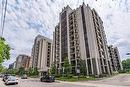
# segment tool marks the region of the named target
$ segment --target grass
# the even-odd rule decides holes
[[[97,78],[91,77],[79,77],[78,79],[78,76],[74,76],[70,78],[66,77],[62,77],[56,78],[56,80],[65,81],[74,82],[78,81],[82,81],[95,80]]]
[[[130,74],[130,71],[128,71],[127,74]]]

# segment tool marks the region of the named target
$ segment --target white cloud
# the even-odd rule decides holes
[[[82,4],[83,0],[8,0],[8,7],[6,21],[5,27],[4,36],[7,40],[8,43],[15,49],[12,54],[11,57],[11,61],[14,61],[15,57],[19,54],[23,53],[28,54],[30,55],[31,51],[31,46],[32,48],[33,41],[36,35],[39,34],[45,35],[48,37],[52,38],[52,33],[54,30],[55,25],[58,23],[59,18],[59,13],[61,12],[62,8],[66,6],[66,5],[70,5],[71,8],[74,9],[78,7]],[[120,53],[121,53],[121,57],[126,57],[125,54],[128,50],[130,35],[130,30],[129,32],[130,24],[129,26],[130,20],[130,0],[84,0],[85,2],[85,4],[89,4],[91,8],[95,8],[98,13],[101,17],[104,23],[104,26],[108,40],[109,45],[110,44],[113,44],[119,47]],[[1,7],[0,9],[0,14],[1,12]],[[28,22],[31,24],[30,26],[28,23]],[[123,43],[128,43],[127,45]]]

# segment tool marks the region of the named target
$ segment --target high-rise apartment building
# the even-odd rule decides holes
[[[29,69],[30,57],[30,56],[22,54],[23,55],[19,55],[16,59],[16,64],[15,68],[18,69],[22,67],[26,70]]]
[[[68,58],[70,65],[71,63],[72,69],[72,73],[76,73],[76,69],[79,67],[78,62],[81,60],[85,60],[86,62],[87,75],[96,75],[107,74],[111,74],[111,70],[110,66],[111,66],[109,57],[108,52],[106,37],[104,30],[103,23],[103,22],[95,10],[90,8],[87,4],[87,7],[83,2],[83,5],[81,5],[77,8],[73,10],[68,6],[63,9],[59,16],[59,22],[57,26],[55,27],[55,31],[53,35],[53,41],[54,39],[53,46],[54,44],[53,49],[53,60],[55,63],[58,70],[60,71],[61,68],[64,62],[65,58]]]
[[[123,70],[120,58],[119,52],[117,47],[113,47],[113,45],[109,45],[111,46],[108,46],[109,52],[109,56],[111,60],[112,70],[113,71],[118,71]]]
[[[34,44],[32,48],[32,54],[31,52],[32,61],[32,65],[33,69],[35,66],[36,68],[38,63],[38,59],[39,47],[39,43],[42,38],[41,34],[40,36],[39,34],[35,39]]]
[[[30,58],[29,67],[32,68],[32,55]]]
[[[39,74],[43,74],[44,72],[48,72],[49,69],[51,64],[52,58],[52,40],[43,36],[39,35],[38,35],[35,40],[32,51],[32,65],[34,68],[37,67],[39,72],[41,73]]]

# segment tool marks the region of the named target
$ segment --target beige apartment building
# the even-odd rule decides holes
[[[52,40],[43,36],[39,35],[35,38],[35,40],[32,50],[32,66],[33,68],[37,67],[39,72],[40,72],[40,76],[41,75],[44,73],[50,72],[48,71],[49,69],[51,64],[52,58]]]
[[[123,70],[123,68],[121,62],[119,53],[118,48],[113,46],[114,45],[110,45],[109,47],[108,45],[109,52],[109,56],[111,61],[112,71],[118,71]]]
[[[64,58],[68,58],[70,65],[71,63],[72,69],[72,73],[76,73],[76,71],[79,66],[78,64],[79,60],[83,60],[87,62],[86,63],[87,75],[95,75],[110,74],[112,73],[111,68],[111,63],[108,52],[106,36],[104,31],[103,22],[97,12],[93,9],[92,9],[87,5],[85,5],[84,3],[75,9],[72,9],[68,6],[62,9],[62,11],[59,16],[59,22],[57,26],[55,27],[55,31],[53,34],[53,60],[56,65],[57,69],[60,71],[64,62]]]
[[[22,54],[20,55],[16,58],[16,62],[14,63],[16,63],[15,68],[18,69],[22,67],[26,70],[30,69],[29,68],[30,58],[30,56]]]

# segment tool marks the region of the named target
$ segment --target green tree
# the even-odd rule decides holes
[[[13,75],[15,75],[19,72],[18,71],[17,69],[8,69],[7,68],[6,73]]]
[[[35,74],[35,76],[39,74],[37,67],[35,69],[34,67],[33,74],[34,76]]]
[[[71,66],[69,62],[68,58],[65,58],[64,63],[62,67],[63,69],[64,67],[64,74],[66,74],[67,75],[71,73]]]
[[[28,71],[28,75],[31,76],[33,76],[33,68],[31,66]]]
[[[34,68],[30,67],[28,71],[28,75],[31,76],[37,76],[39,73],[37,68]]]
[[[0,64],[4,62],[5,59],[9,59],[10,57],[10,48],[8,44],[6,44],[5,39],[0,37]]]
[[[127,59],[122,61],[122,65],[124,70],[130,70],[130,59]]]
[[[5,69],[7,69],[1,65],[3,64],[0,64],[0,73],[2,73],[6,71]]]
[[[87,76],[87,72],[85,60],[79,60],[79,64],[80,74],[85,76],[86,74]]]
[[[25,74],[25,69],[22,67],[21,66],[18,70],[18,72],[20,76],[24,74]]]
[[[56,75],[56,71],[57,73],[56,69],[57,70],[55,65],[54,62],[51,66],[50,70],[50,74]]]

